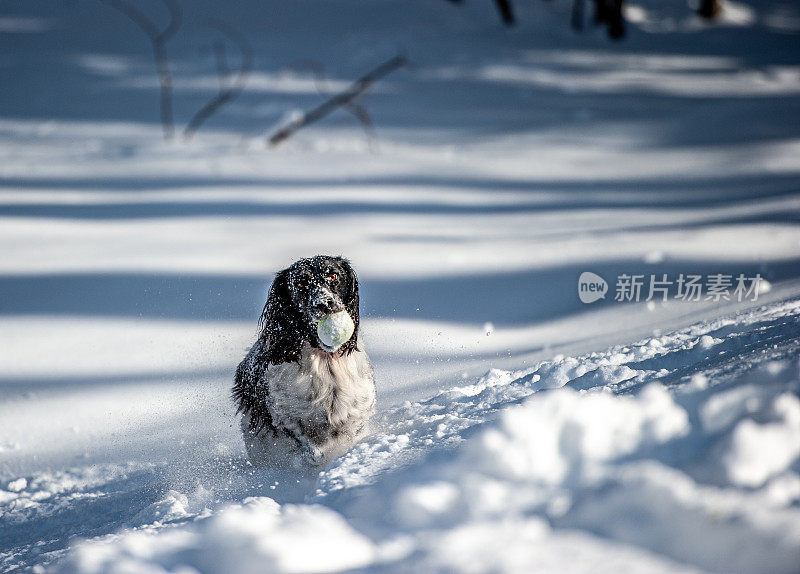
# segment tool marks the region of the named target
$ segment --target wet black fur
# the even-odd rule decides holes
[[[255,433],[265,428],[278,433],[266,405],[268,394],[266,373],[269,366],[292,362],[299,363],[302,346],[307,342],[313,347],[322,348],[314,325],[308,319],[306,313],[309,296],[316,289],[326,287],[339,297],[355,325],[353,336],[335,352],[342,355],[351,354],[357,347],[359,328],[359,293],[357,276],[348,260],[342,257],[318,255],[314,257],[300,260],[277,274],[273,282],[259,321],[259,336],[251,350],[237,368],[232,395],[237,407],[237,413],[249,414],[251,418],[251,428]],[[327,277],[334,272],[339,278],[334,284]]]

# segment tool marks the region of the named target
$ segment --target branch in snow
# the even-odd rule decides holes
[[[242,93],[253,66],[254,57],[252,48],[248,40],[233,27],[221,21],[215,20],[209,24],[234,44],[241,54],[240,65],[238,71],[232,72],[228,66],[224,42],[215,42],[213,46],[217,75],[220,83],[218,94],[205,105],[192,117],[183,134],[185,139],[190,139],[202,125],[206,121],[223,106],[232,101]]]
[[[125,0],[101,0],[99,1],[118,11],[127,17],[144,32],[151,41],[160,85],[160,103],[162,127],[165,139],[170,139],[174,132],[174,125],[172,107],[172,81],[166,49],[166,42],[173,37],[180,27],[182,22],[182,13],[180,7],[175,0],[162,0],[170,15],[170,19],[166,27],[161,31],[154,22],[134,5]]]
[[[511,0],[495,0],[495,3],[500,15],[503,22],[506,26],[513,26],[515,23],[515,19],[510,1]]]
[[[274,146],[282,142],[304,127],[309,125],[323,118],[339,108],[345,108],[356,116],[363,124],[372,128],[372,123],[363,107],[354,102],[358,97],[369,89],[375,82],[398,69],[409,64],[407,59],[401,56],[397,56],[385,62],[357,80],[346,89],[312,110],[304,114],[299,118],[269,137],[269,144]]]
[[[367,110],[364,106],[353,101],[345,105],[342,109],[351,113],[362,126],[372,147],[377,140],[372,120]],[[305,69],[309,70],[313,73],[317,92],[320,96],[329,97],[331,93],[323,67],[320,63],[312,60],[305,60],[297,63],[293,67],[297,69]]]
[[[570,20],[572,28],[577,31],[582,31],[584,26],[584,12],[585,0],[573,0],[572,8],[571,13],[571,20]]]

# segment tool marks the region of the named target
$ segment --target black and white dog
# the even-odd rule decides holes
[[[357,277],[349,262],[344,257],[318,256],[300,260],[276,274],[260,319],[258,338],[236,371],[233,396],[242,415],[241,426],[249,458],[255,465],[278,467],[305,465],[323,465],[346,452],[359,438],[374,410],[376,393],[371,364],[359,341],[359,294]],[[349,314],[355,326],[352,336],[338,348],[327,347],[317,336],[317,323],[324,317],[344,310]]]

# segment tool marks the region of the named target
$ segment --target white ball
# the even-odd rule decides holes
[[[317,327],[317,333],[320,340],[324,345],[334,350],[338,349],[342,345],[350,339],[354,332],[355,326],[353,321],[349,314],[345,311],[340,312],[328,315],[319,321]]]

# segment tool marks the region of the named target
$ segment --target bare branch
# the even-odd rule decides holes
[[[230,69],[227,62],[226,48],[224,42],[220,41],[215,41],[212,46],[215,64],[219,85],[219,89],[222,90],[226,87],[227,83],[226,81],[230,74]]]
[[[319,106],[304,114],[299,118],[269,137],[269,144],[274,146],[289,138],[297,131],[325,117],[337,109],[349,106],[352,102],[370,88],[375,82],[398,69],[409,64],[404,56],[394,56],[357,80],[345,90],[334,96]],[[355,112],[357,118],[359,112]]]
[[[372,120],[366,109],[362,105],[352,102],[345,106],[345,109],[351,113],[361,124],[367,136],[370,147],[372,150],[376,146],[377,138]]]
[[[721,10],[720,1],[718,0],[701,0],[700,5],[697,11],[698,14],[705,19],[711,20],[717,17]]]
[[[584,26],[584,10],[585,0],[573,0],[572,8],[571,13],[571,25],[574,30],[578,31],[582,31]]]
[[[295,62],[289,66],[291,69],[299,71],[309,71],[314,75],[315,89],[320,96],[328,96],[330,91],[324,71],[324,66],[315,60],[308,59]]]
[[[511,0],[495,0],[496,6],[499,12],[504,25],[509,26],[513,26],[515,23],[515,19],[510,1]]]
[[[227,23],[217,20],[212,20],[208,24],[236,45],[241,54],[241,62],[238,70],[234,73],[228,67],[224,44],[220,42],[214,44],[215,63],[220,84],[219,92],[192,117],[183,134],[185,139],[190,139],[202,125],[206,121],[223,106],[232,101],[242,93],[253,66],[254,57],[252,48],[248,40],[234,28]]]
[[[330,97],[330,90],[324,70],[324,66],[318,62],[313,60],[302,60],[292,65],[291,68],[299,70],[309,70],[314,74],[315,88],[320,96]],[[371,146],[377,140],[373,123],[365,107],[352,100],[350,103],[343,106],[343,109],[351,113],[357,119],[364,129]]]
[[[180,7],[175,0],[161,0],[169,12],[170,20],[164,29],[160,30],[152,20],[135,6],[125,0],[99,0],[103,3],[123,14],[142,30],[151,42],[159,80],[160,92],[161,123],[165,139],[170,139],[174,132],[174,124],[172,106],[172,80],[166,48],[166,44],[178,31],[182,22],[182,13]]]

